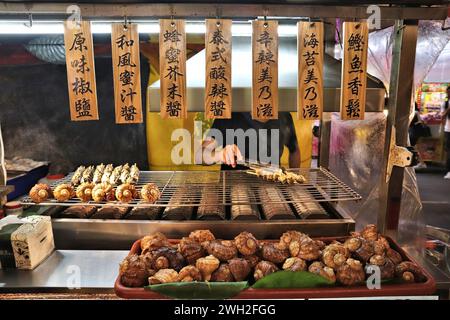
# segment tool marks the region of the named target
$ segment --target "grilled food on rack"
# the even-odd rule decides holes
[[[326,244],[321,241],[312,239],[306,234],[292,230],[284,232],[278,241],[259,241],[250,233],[243,231],[233,240],[217,240],[210,230],[195,230],[187,237],[182,238],[177,247],[160,232],[141,238],[141,256],[125,258],[124,266],[133,261],[130,267],[139,266],[139,270],[132,270],[137,275],[148,274],[153,277],[144,282],[139,275],[139,286],[167,281],[222,281],[233,281],[258,280],[272,273],[282,270],[311,272],[344,286],[359,285],[373,273],[373,268],[379,268],[382,280],[396,278],[405,282],[425,282],[426,277],[421,268],[409,261],[401,261],[402,256],[390,247],[389,242],[370,225],[371,232],[354,233],[350,239],[363,239],[377,248],[366,262],[366,257],[352,250],[352,243],[343,243],[335,240]],[[121,266],[121,275],[124,285],[135,286],[131,270]],[[400,260],[393,261],[390,257],[397,259],[399,254]]]
[[[80,181],[81,185],[83,183],[92,183],[94,173],[95,169],[94,166],[90,166],[86,168],[83,173]]]
[[[173,192],[167,207],[163,210],[162,219],[173,220],[190,220],[193,214],[194,207],[190,206],[185,206],[185,204],[189,204],[193,202],[192,198],[196,191],[189,188],[185,186],[181,186],[173,190],[173,189],[167,192]]]
[[[92,183],[85,182],[87,183],[82,183],[77,187],[76,192],[76,196],[83,202],[87,202],[91,200],[92,198],[92,191],[95,185]]]
[[[118,166],[116,166],[112,172],[111,175],[109,179],[109,183],[114,186],[118,184],[119,182],[120,177],[122,169],[122,165]]]
[[[86,168],[84,167],[86,166],[79,166],[74,173],[71,179],[71,181],[72,185],[76,186],[79,185],[82,177],[82,175]]]
[[[76,196],[75,191],[72,185],[68,184],[64,183],[66,184],[61,184],[55,187],[53,192],[54,196],[57,201],[64,202]]]
[[[52,197],[52,191],[49,185],[43,183],[39,183],[34,186],[31,189],[29,193],[30,198],[36,203],[40,203],[46,201],[47,199]]]
[[[128,177],[129,179],[130,171],[130,167],[128,163],[126,163],[122,168],[119,179],[120,183],[125,184],[123,183],[127,183]]]
[[[278,219],[295,219],[296,217],[294,213],[290,207],[288,203],[287,204],[283,195],[278,188],[272,186],[268,186],[259,188],[259,193],[260,199],[267,202],[262,202],[262,210],[267,220]]]
[[[113,167],[114,168],[112,164],[109,164],[105,167],[101,180],[102,183],[109,183],[110,177],[113,171]]]
[[[197,211],[197,220],[224,220],[226,214],[224,205],[222,204],[223,200],[221,195],[220,195],[209,187],[204,187],[201,193],[200,205]]]
[[[121,202],[126,203],[130,202],[134,199],[138,199],[138,193],[134,185],[130,184],[122,184],[116,188],[116,192],[115,193],[116,199],[120,201]]]
[[[260,220],[259,212],[256,205],[248,204],[251,202],[250,195],[250,188],[244,185],[238,185],[240,184],[231,186],[231,201],[233,204],[231,207],[231,220]]]
[[[281,169],[276,170],[264,168],[253,168],[253,170],[247,171],[247,173],[255,175],[264,179],[264,180],[283,183],[284,184],[298,184],[305,183],[306,181],[305,177],[299,174],[289,171],[285,171]]]
[[[134,164],[133,164],[130,170],[130,173],[126,181],[126,183],[135,184],[137,183],[139,179],[140,171],[136,163]]]
[[[108,183],[98,183],[100,184],[96,184],[92,190],[92,199],[97,202],[108,201],[114,201],[115,199],[115,192],[112,186]]]
[[[141,189],[140,193],[141,197],[145,202],[153,204],[154,203],[160,198],[161,194],[161,193],[157,185],[153,183],[149,183],[145,185]]]
[[[92,182],[95,184],[101,183],[101,181],[103,174],[105,170],[105,166],[102,162],[101,164],[96,166],[93,176],[93,178]]]

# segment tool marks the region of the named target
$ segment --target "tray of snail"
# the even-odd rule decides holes
[[[220,297],[240,299],[336,298],[347,297],[400,296],[434,294],[436,285],[432,276],[420,266],[391,239],[378,233],[375,225],[367,225],[365,228],[346,237],[328,238],[311,238],[307,235],[298,231],[287,231],[281,235],[279,239],[258,240],[251,233],[244,231],[231,240],[219,240],[208,230],[195,230],[181,239],[167,239],[163,234],[158,232],[144,237],[134,243],[129,254],[121,263],[114,288],[119,297],[131,299],[158,299],[186,297],[186,295],[177,295],[177,290],[193,291],[202,286],[209,290],[230,284],[245,283],[238,290],[227,295],[215,295],[213,291],[204,296],[211,298]],[[161,286],[168,286],[173,294],[168,294],[163,290],[155,290]],[[194,298],[203,296],[190,292]]]

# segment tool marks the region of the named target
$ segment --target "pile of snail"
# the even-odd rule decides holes
[[[391,248],[387,240],[377,232],[375,225],[368,225],[360,232],[355,232],[344,242],[334,241],[328,245],[321,241],[312,239],[307,235],[297,231],[286,231],[278,241],[259,241],[249,232],[242,232],[232,240],[217,239],[209,230],[197,230],[190,233],[188,237],[184,237],[176,244],[171,243],[164,234],[158,232],[140,239],[141,253],[128,255],[120,265],[120,282],[127,287],[141,287],[147,285],[176,282],[207,281],[215,282],[256,281],[279,270],[306,271],[323,276],[332,283],[338,283],[345,286],[362,285],[369,274],[366,268],[378,266],[382,280],[397,278],[405,282],[422,282],[427,279],[419,267],[412,262],[403,260],[401,255]]]
[[[137,183],[139,175],[139,170],[135,164],[131,167],[127,164],[115,168],[111,165],[106,165],[100,164],[94,170],[94,166],[90,166],[86,168],[83,166],[78,167],[71,179],[70,183],[59,184],[52,190],[49,185],[42,183],[35,184],[28,194],[34,203],[42,203],[49,199],[53,198],[60,202],[64,202],[76,197],[82,202],[96,201],[94,202],[113,201],[117,200],[124,203],[127,203],[135,199],[139,199],[147,203],[154,203],[160,198],[161,194],[157,185],[153,183],[149,183],[145,185],[138,191],[135,185]]]

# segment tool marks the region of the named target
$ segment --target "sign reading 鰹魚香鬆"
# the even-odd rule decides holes
[[[186,90],[186,45],[185,24],[184,20],[161,19],[160,22],[159,47],[160,61],[160,97],[161,117],[164,119],[185,119],[187,115]]]
[[[253,61],[252,80],[252,118],[261,120],[274,119],[278,119],[278,35],[277,31],[278,27],[278,21],[252,21],[252,57]]]
[[[298,88],[297,93],[298,115],[298,119],[315,120],[322,118],[323,104],[323,23],[319,22],[298,22],[298,38],[297,42],[298,54]]]
[[[76,23],[67,20],[64,25],[64,37],[66,58],[66,62],[70,108],[71,121],[97,120],[99,119],[97,102],[93,43],[89,20]]]
[[[232,20],[214,19],[206,19],[206,33],[205,38],[206,58],[205,114],[207,119],[224,118],[231,118],[231,105],[232,101],[231,82],[231,40],[232,42],[231,30]]]
[[[111,40],[114,83],[115,113],[116,123],[120,124],[135,123],[142,123],[143,119],[142,112],[141,85],[140,72],[139,35],[137,28],[137,24],[128,24],[114,23],[112,26]]]
[[[367,22],[344,22],[343,51],[342,76],[341,79],[341,119],[348,120],[360,120],[364,119],[366,95],[367,63],[368,33],[368,27]]]

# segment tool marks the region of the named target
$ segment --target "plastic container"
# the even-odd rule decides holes
[[[323,288],[282,289],[259,289],[247,288],[231,299],[300,299],[323,298],[338,298],[361,297],[398,296],[425,295],[430,295],[436,292],[436,285],[434,279],[426,270],[421,268],[427,279],[425,282],[419,283],[385,284],[381,286],[381,289],[368,289],[367,286],[339,286]],[[168,299],[168,298],[155,292],[141,288],[132,288],[123,286],[120,281],[120,273],[116,280],[114,287],[116,295],[122,298],[133,299]],[[404,261],[409,261],[416,262],[390,238],[386,237],[390,244],[391,248],[400,253]],[[129,254],[140,254],[140,239],[133,244]],[[330,238],[317,238],[329,244],[332,240],[345,241],[346,237],[340,237]],[[172,243],[179,242],[174,240]]]
[[[4,206],[4,210],[5,216],[14,215],[18,216],[22,215],[23,211],[23,207],[19,202],[15,201],[10,201],[12,202],[7,202]]]

